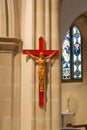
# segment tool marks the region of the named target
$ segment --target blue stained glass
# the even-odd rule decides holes
[[[72,26],[71,29],[68,30],[64,38],[64,40],[62,48],[62,80],[71,80],[82,79],[82,50],[81,45],[82,47],[81,42],[82,42],[81,39],[81,35],[79,30],[76,26]]]
[[[62,49],[62,78],[65,79],[70,79],[70,34],[69,29],[65,37]]]
[[[73,57],[73,75],[72,75],[74,79],[81,79],[82,77],[81,70],[82,72],[81,67],[81,36],[79,31],[77,27],[75,25],[72,30],[72,47],[73,47],[72,51]]]

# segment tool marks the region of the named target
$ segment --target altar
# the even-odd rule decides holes
[[[71,126],[69,124],[73,125],[74,123],[74,113],[69,112],[67,113],[68,112],[63,112],[62,114],[61,112],[62,122],[62,127],[64,127],[64,128],[68,126],[68,125]]]
[[[79,128],[67,127],[63,127],[62,130],[81,130]]]

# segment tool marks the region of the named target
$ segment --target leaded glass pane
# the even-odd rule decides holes
[[[72,61],[73,67],[72,65],[73,69],[72,75],[74,79],[81,79],[82,77],[82,73],[81,75],[82,72],[81,67],[82,69],[81,62],[81,36],[79,31],[77,27],[75,25],[72,29],[72,51],[73,63]]]
[[[70,79],[70,31],[68,30],[66,35],[64,41],[62,48],[62,79],[65,80]]]

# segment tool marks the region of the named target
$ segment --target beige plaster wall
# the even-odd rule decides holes
[[[62,96],[61,94],[62,98],[61,100],[62,104],[62,112],[65,112],[66,108],[66,101],[69,96],[70,100],[70,108],[71,112],[75,113],[74,122],[77,123],[87,123],[87,112],[86,114],[87,108],[87,102],[86,104],[87,100],[86,102],[87,96],[87,59],[86,61],[87,57],[87,52],[86,54],[87,50],[87,45],[84,41],[83,44],[83,82],[71,83],[62,83],[61,90],[62,88]]]

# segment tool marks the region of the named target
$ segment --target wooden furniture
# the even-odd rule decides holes
[[[81,130],[79,128],[67,127],[63,127],[62,130]]]
[[[61,114],[62,118],[62,122],[61,127],[62,125],[62,130],[80,130],[81,128],[85,128],[85,130],[87,130],[87,124],[74,124],[73,115],[75,114],[68,112],[70,113],[65,113],[67,112]]]
[[[82,127],[86,129],[84,130],[87,130],[87,124],[76,124],[71,126],[74,128],[82,128]]]

